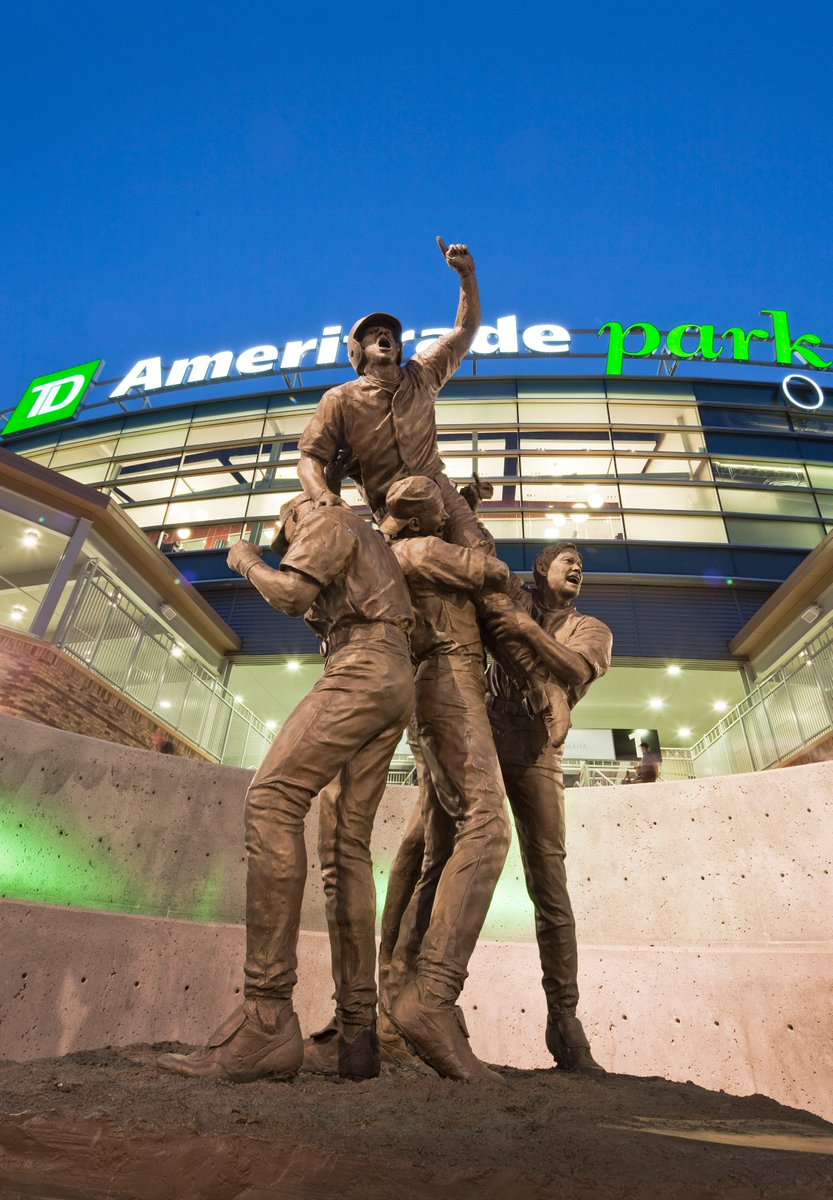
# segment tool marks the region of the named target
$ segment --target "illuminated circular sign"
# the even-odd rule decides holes
[[[824,402],[824,394],[820,386],[814,379],[798,374],[791,374],[782,379],[781,389],[787,400],[797,407],[810,411],[814,411],[820,408]],[[817,398],[816,402],[812,404],[807,404],[796,398],[791,392],[789,386],[791,381],[810,388]]]

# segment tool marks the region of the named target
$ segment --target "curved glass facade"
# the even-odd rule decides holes
[[[582,542],[589,571],[701,576],[706,572],[756,579],[781,580],[833,525],[833,419],[790,406],[776,385],[648,379],[566,378],[560,377],[456,378],[445,389],[436,408],[440,443],[449,476],[462,483],[475,473],[494,485],[494,496],[480,512],[513,567],[526,569],[539,545],[564,537]],[[270,541],[281,502],[297,490],[298,438],[322,392],[319,387],[189,403],[94,421],[78,421],[46,435],[9,438],[9,448],[114,497],[164,550],[221,550],[242,535],[263,543]],[[361,508],[361,496],[347,483],[344,498]]]

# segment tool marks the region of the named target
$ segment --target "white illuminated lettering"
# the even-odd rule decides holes
[[[440,328],[426,329],[421,332],[421,340],[417,342],[414,352],[417,355],[424,352],[440,338],[448,335],[452,333],[452,328]]]
[[[272,369],[279,354],[278,347],[270,345],[263,345],[253,347],[241,352],[236,361],[236,369],[241,374],[254,374]]]
[[[187,382],[203,382],[209,377],[213,380],[226,378],[230,373],[234,357],[233,352],[229,351],[221,351],[211,356],[205,355],[196,356],[191,359],[182,359],[174,361],[165,383],[165,387],[175,387]]]
[[[85,385],[85,376],[81,374],[75,374],[53,382],[34,386],[31,391],[39,394],[38,399],[30,411],[29,418],[39,415],[57,412],[71,404]],[[69,392],[62,399],[58,399],[61,390],[69,384]]]
[[[314,351],[318,345],[318,339],[310,339],[306,341],[291,341],[286,344],[280,366],[282,370],[294,369],[300,366],[304,354]]]
[[[316,361],[317,365],[335,364],[340,344],[341,325],[324,327]]]
[[[570,343],[570,334],[564,327],[556,325],[535,325],[523,330],[523,343],[531,352],[545,354],[565,353],[569,351]]]
[[[145,391],[157,390],[162,388],[162,357],[155,357],[138,361],[131,370],[110,394],[110,398],[117,398],[125,395],[135,388],[139,388]]]
[[[479,328],[472,345],[471,352],[478,355],[497,353],[517,354],[518,350],[518,341],[517,318],[513,316],[499,317],[495,327],[484,325]]]

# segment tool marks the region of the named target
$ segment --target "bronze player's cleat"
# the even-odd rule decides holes
[[[222,1078],[242,1083],[268,1077],[286,1080],[297,1073],[303,1061],[303,1042],[297,1016],[290,1009],[271,1032],[264,1028],[257,1016],[257,1008],[254,1002],[246,1002],[234,1011],[209,1038],[206,1047],[189,1054],[169,1053],[157,1057],[157,1065],[163,1069],[186,1077],[203,1078]]]
[[[456,1006],[430,1007],[423,1002],[420,993],[419,980],[409,983],[394,1002],[391,1011],[391,1019],[394,1025],[417,1054],[442,1077],[465,1082],[488,1082],[504,1084],[503,1078],[480,1061],[471,1049]]]
[[[324,1029],[311,1035],[303,1044],[303,1070],[307,1072],[356,1080],[379,1077],[380,1071],[380,1045],[375,1029],[368,1027],[340,1027],[334,1021]]]
[[[606,1074],[606,1070],[593,1058],[587,1038],[580,1020],[576,1017],[562,1016],[556,1020],[548,1019],[546,1031],[546,1043],[556,1062],[557,1068],[581,1073]]]

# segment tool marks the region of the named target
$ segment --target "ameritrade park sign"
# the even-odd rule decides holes
[[[827,348],[816,333],[794,335],[786,310],[763,309],[761,315],[769,319],[769,328],[731,327],[720,332],[714,324],[680,323],[665,334],[654,324],[643,320],[626,326],[616,321],[605,322],[596,335],[606,340],[606,375],[621,376],[626,361],[661,357],[665,362],[679,363],[689,361],[755,363],[764,343],[772,347],[772,365],[788,367],[797,363],[813,371],[828,371],[833,365],[819,350]],[[109,398],[116,401],[129,396],[159,394],[188,385],[219,383],[235,377],[243,378],[339,365],[339,354],[347,340],[341,325],[325,326],[320,337],[286,342],[284,346],[256,345],[236,354],[231,349],[175,361],[166,368],[160,355],[139,360],[110,392]],[[99,360],[33,380],[3,431],[4,435],[73,416],[103,362]],[[545,356],[570,355],[574,333],[558,324],[537,324],[519,330],[516,316],[509,315],[479,328],[470,352],[473,358],[527,355]],[[786,398],[800,408],[819,408],[825,399],[816,381],[803,376],[788,376],[781,385]],[[446,327],[404,331],[405,356],[420,353],[450,330]],[[790,384],[812,391],[816,398],[809,404],[791,394]]]
[[[327,326],[320,338],[290,341],[281,349],[270,344],[252,347],[235,356],[231,350],[174,361],[165,375],[161,356],[139,360],[109,395],[114,400],[132,393],[156,392],[190,383],[229,379],[233,368],[240,377],[278,371],[295,372],[313,364],[318,367],[335,365],[341,345],[346,341],[341,326]],[[786,310],[762,310],[762,315],[771,317],[772,329],[732,327],[719,334],[714,325],[680,324],[668,332],[663,352],[671,359],[749,362],[754,342],[774,342],[775,364],[789,366],[797,359],[803,364],[821,371],[833,366],[813,348],[823,345],[820,336],[809,332],[793,338]],[[549,356],[570,353],[573,334],[561,325],[534,325],[519,331],[516,316],[499,317],[494,326],[480,326],[470,352],[474,358],[525,353]],[[650,357],[661,350],[663,335],[658,327],[646,321],[625,326],[617,322],[608,322],[599,329],[598,337],[607,337],[607,375],[622,375],[624,360]],[[452,331],[447,328],[429,328],[418,334],[414,329],[403,332],[403,346],[417,355],[438,338]]]

